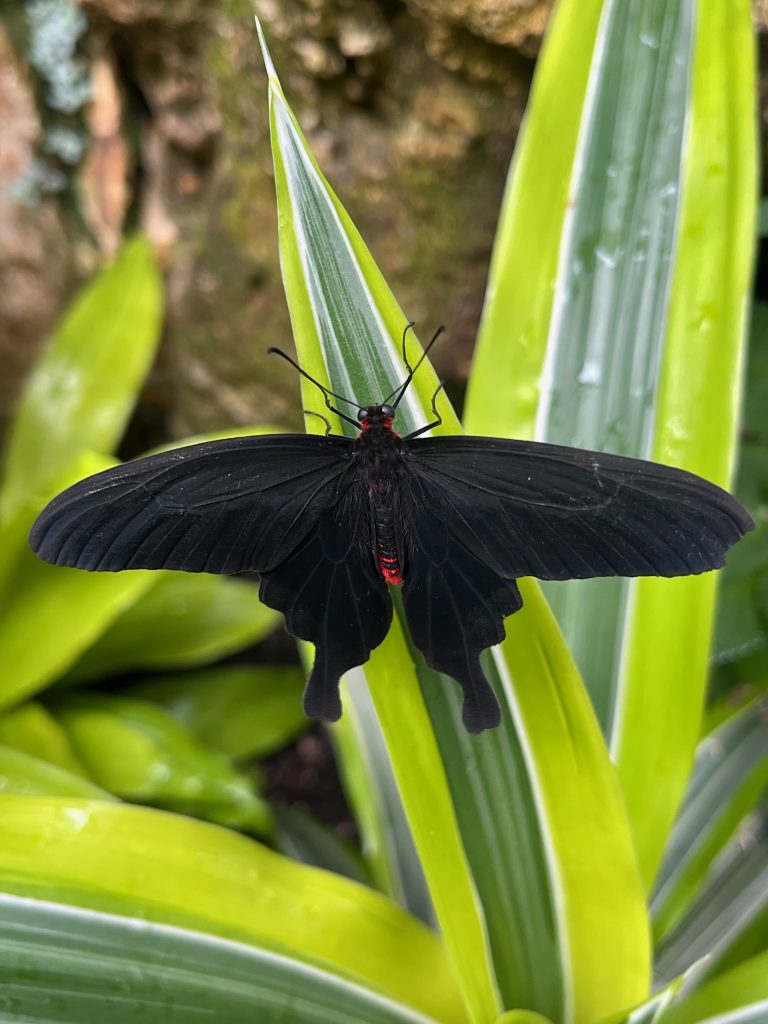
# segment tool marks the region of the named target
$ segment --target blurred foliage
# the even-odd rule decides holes
[[[752,514],[757,529],[732,551],[721,580],[719,609],[713,649],[714,669],[710,694],[712,700],[724,699],[736,688],[735,700],[741,690],[751,692],[768,689],[768,303],[756,302],[752,310],[751,335],[747,365],[742,441],[735,493]]]
[[[234,760],[262,757],[274,753],[307,727],[301,701],[305,682],[304,673],[298,665],[223,665],[192,673],[171,673],[146,679],[130,689],[130,693],[163,707],[193,735],[212,748],[219,750]]]
[[[257,588],[248,580],[170,573],[92,574],[45,565],[31,554],[26,539],[32,521],[48,499],[69,483],[115,462],[114,456],[156,352],[162,319],[162,283],[148,242],[138,237],[127,242],[116,259],[76,298],[30,378],[10,432],[0,493],[0,704],[0,768],[5,792],[118,798],[176,810],[267,837],[272,834],[272,814],[261,795],[260,773],[237,768],[232,761],[277,750],[307,726],[299,701],[302,681],[297,668],[235,669],[236,693],[229,685],[229,716],[215,700],[219,677],[172,671],[206,665],[262,640],[278,626],[279,616],[259,602]],[[93,687],[148,670],[166,670],[158,682],[171,704],[109,692],[81,694],[71,688],[86,683]],[[212,718],[204,712],[206,702],[218,711]],[[50,691],[54,684],[67,685],[69,692]]]

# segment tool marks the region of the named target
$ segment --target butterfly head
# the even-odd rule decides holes
[[[365,407],[358,409],[357,418],[362,430],[366,430],[376,426],[390,427],[395,416],[395,409],[391,406],[386,404]]]

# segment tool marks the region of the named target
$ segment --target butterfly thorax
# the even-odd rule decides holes
[[[386,582],[396,585],[403,583],[402,553],[398,550],[396,526],[396,505],[402,470],[402,440],[392,427],[393,416],[383,414],[381,406],[372,406],[361,411],[360,422],[361,429],[357,439],[356,455],[361,471],[361,478],[369,505],[373,552],[379,571]]]

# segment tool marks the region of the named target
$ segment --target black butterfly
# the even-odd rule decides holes
[[[135,460],[83,480],[56,497],[39,516],[29,536],[32,549],[47,562],[94,571],[146,568],[232,574],[251,569],[261,575],[260,599],[284,614],[288,631],[316,645],[316,660],[305,691],[304,708],[311,718],[333,721],[340,717],[339,679],[344,672],[365,662],[389,630],[393,610],[387,584],[400,585],[411,637],[429,666],[456,679],[463,689],[463,724],[473,734],[500,723],[499,704],[480,666],[479,653],[505,638],[503,619],[523,605],[516,579],[525,575],[550,580],[614,576],[674,576],[696,574],[722,566],[726,550],[755,525],[746,511],[729,493],[693,474],[651,462],[542,443],[465,436],[419,437],[440,422],[433,397],[434,422],[402,438],[392,428],[396,409],[436,334],[420,359],[391,402],[360,408],[355,421],[331,405],[330,396],[350,402],[321,386],[327,407],[359,429],[358,437],[299,435],[254,436],[203,443]]]

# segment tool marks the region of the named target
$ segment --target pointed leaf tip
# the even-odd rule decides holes
[[[267,44],[259,17],[254,14],[254,20],[260,44],[263,59],[270,83],[275,83],[279,88],[279,81]]]

